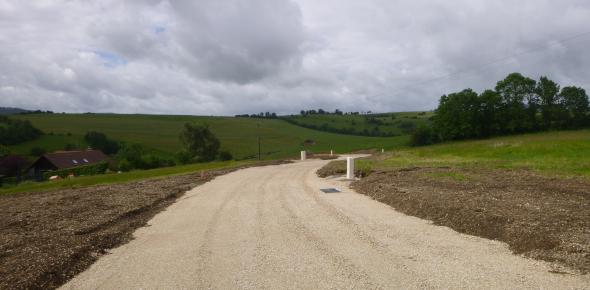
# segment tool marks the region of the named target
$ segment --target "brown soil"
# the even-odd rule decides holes
[[[145,225],[154,215],[168,206],[186,191],[223,174],[236,170],[236,168],[147,180],[114,185],[105,185],[74,189],[66,189],[43,192],[14,194],[0,197],[0,289],[23,289],[56,288],[77,274],[84,270],[108,250],[131,240],[134,230]],[[285,163],[276,161],[256,164],[257,166]]]
[[[404,213],[433,221],[436,224],[446,226],[463,233],[506,242],[515,253],[565,266],[583,273],[590,273],[590,181],[583,179],[567,179],[543,176],[526,170],[506,170],[442,168],[408,168],[374,172],[369,176],[353,183],[352,187],[358,192],[387,204]],[[332,164],[332,168],[327,168],[322,175],[337,171],[339,164]]]

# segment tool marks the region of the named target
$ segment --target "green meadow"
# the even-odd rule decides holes
[[[454,142],[416,148],[401,148],[375,159],[378,161],[368,161],[373,168],[419,167],[429,166],[434,167],[446,166],[458,167],[481,166],[479,167],[529,169],[548,174],[562,176],[583,176],[590,177],[590,130],[579,130],[575,131],[559,131],[509,136],[483,140]]]
[[[178,137],[185,123],[201,123],[208,124],[215,135],[220,139],[222,148],[230,151],[236,159],[245,159],[257,157],[258,151],[258,140],[260,136],[263,159],[275,159],[295,156],[304,148],[314,152],[325,152],[333,149],[338,153],[375,148],[393,149],[405,145],[408,140],[408,136],[390,137],[370,137],[335,134],[300,127],[279,119],[265,119],[221,117],[144,115],[95,114],[36,114],[32,115],[15,115],[14,118],[30,120],[32,124],[46,133],[41,139],[9,147],[13,153],[28,155],[32,147],[42,147],[49,152],[63,149],[66,144],[73,144],[82,148],[87,147],[82,138],[87,131],[96,131],[104,133],[110,138],[119,141],[141,144],[149,150],[164,156],[171,156],[182,148]],[[308,147],[302,145],[305,140],[312,140],[316,143]]]
[[[122,173],[112,173],[100,175],[75,177],[76,178],[45,182],[39,182],[29,181],[16,185],[0,187],[0,195],[21,192],[31,192],[65,188],[73,188],[105,184],[114,184],[153,178],[158,178],[210,170],[232,168],[255,163],[255,161],[227,161],[221,162],[200,163],[188,165],[160,168],[148,170],[140,170]]]

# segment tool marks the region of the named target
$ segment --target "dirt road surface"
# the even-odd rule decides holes
[[[343,180],[318,178],[314,172],[329,161],[311,160],[282,165],[245,169],[220,177],[188,192],[175,203],[152,219],[147,226],[136,231],[134,240],[102,257],[90,268],[62,287],[68,289],[206,288],[217,289],[328,289],[378,289],[455,289],[460,288],[529,289],[590,289],[590,276],[551,273],[551,265],[512,254],[506,244],[457,233],[445,227],[435,226],[427,221],[401,214],[390,207],[351,191]],[[324,194],[319,189],[332,187],[342,189],[341,193]]]

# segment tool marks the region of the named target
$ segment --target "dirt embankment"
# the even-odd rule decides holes
[[[358,192],[389,205],[404,213],[433,221],[436,224],[450,227],[460,232],[506,242],[515,253],[555,263],[585,273],[590,273],[590,182],[583,179],[566,179],[543,176],[526,170],[505,170],[442,168],[407,168],[374,172],[367,177],[353,183],[352,187]],[[319,176],[339,172],[341,165],[333,164],[318,172]]]
[[[22,193],[0,197],[0,289],[56,288],[85,269],[107,250],[132,240],[132,234],[137,228],[145,225],[154,215],[168,206],[186,191],[223,174],[236,170],[236,168],[210,171],[203,174],[199,173],[112,185],[105,185],[74,189],[67,189],[33,193]],[[254,166],[277,164],[282,162],[266,162]]]

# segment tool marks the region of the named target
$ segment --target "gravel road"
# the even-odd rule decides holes
[[[136,230],[134,241],[113,250],[63,287],[67,289],[207,288],[218,289],[287,289],[352,289],[434,289],[481,288],[508,289],[590,289],[590,276],[552,273],[550,264],[513,255],[506,244],[457,233],[445,227],[434,226],[430,222],[401,214],[390,207],[351,191],[345,182],[337,179],[319,179],[314,172],[329,161],[311,160],[290,164],[245,169],[222,176],[188,192],[175,203],[152,219],[147,227]],[[338,187],[342,193],[322,194],[320,188]]]

